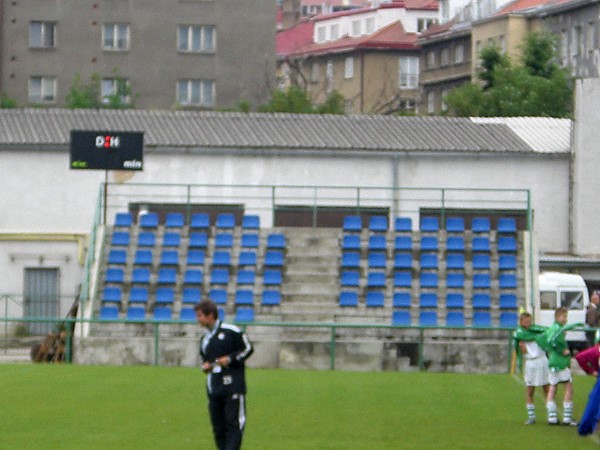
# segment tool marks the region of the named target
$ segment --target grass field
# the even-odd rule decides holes
[[[255,370],[248,370],[248,422],[243,449],[516,449],[575,449],[598,448],[598,438],[580,438],[575,428],[546,426],[542,397],[537,398],[538,425],[525,427],[524,389],[518,378],[507,375],[469,375],[422,373],[361,373],[330,371]],[[206,407],[204,377],[198,369],[150,367],[99,367],[60,365],[0,365],[0,449],[214,449]],[[576,397],[575,412],[580,417],[593,382],[592,378],[577,376],[575,380]]]

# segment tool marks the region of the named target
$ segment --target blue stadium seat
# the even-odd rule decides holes
[[[473,313],[472,319],[472,323],[473,327],[491,327],[491,316],[490,312],[486,311],[477,311]]]
[[[259,235],[256,233],[243,233],[241,237],[240,243],[240,247],[243,248],[258,248],[259,244]]]
[[[159,222],[157,213],[149,212],[148,213],[140,215],[139,218],[139,225],[141,228],[156,229],[158,226]]]
[[[108,283],[120,284],[124,282],[124,273],[123,269],[117,268],[107,268],[105,276],[105,282]]]
[[[398,311],[393,311],[392,316],[392,325],[399,326],[410,326],[411,324],[411,318],[410,313],[409,311],[401,310],[396,310]]]
[[[502,289],[516,289],[517,287],[517,278],[515,274],[513,273],[500,273],[499,278],[499,288]]]
[[[192,215],[190,223],[190,228],[195,230],[199,229],[208,230],[210,227],[210,219],[208,214],[204,213],[196,213]]]
[[[253,305],[254,303],[254,293],[252,290],[246,289],[241,289],[236,291],[235,296],[235,304],[238,305]]]
[[[465,326],[465,322],[464,313],[461,311],[448,311],[446,317],[446,326],[451,327],[463,327]]]
[[[411,269],[412,267],[412,254],[410,253],[396,253],[394,256],[394,270],[407,269]]]
[[[163,247],[174,248],[176,248],[180,246],[181,238],[180,234],[176,232],[166,232],[163,237]]]
[[[280,270],[265,270],[263,274],[263,285],[268,286],[280,286],[282,283],[282,274]]]
[[[162,285],[167,284],[172,285],[176,284],[177,273],[176,269],[166,268],[160,268],[158,271],[157,284]]]
[[[242,218],[242,223],[241,225],[242,229],[249,230],[258,230],[260,227],[260,217],[257,215],[244,215]]]
[[[369,253],[367,259],[367,264],[369,269],[386,269],[387,261],[386,255],[384,253],[376,252],[374,253]]]
[[[498,269],[502,271],[513,271],[517,269],[517,264],[516,255],[512,254],[500,254],[499,256]]]
[[[116,247],[127,247],[129,244],[130,239],[130,235],[129,232],[121,231],[115,231],[112,236],[111,239],[111,246]]]
[[[472,266],[473,270],[481,270],[490,271],[490,255],[487,253],[473,253],[472,258]]]
[[[447,270],[464,270],[465,259],[464,254],[460,253],[448,253],[446,260],[446,266]]]
[[[359,235],[345,235],[342,237],[342,241],[341,246],[343,250],[360,250],[361,246],[361,242],[360,237]]]
[[[454,252],[464,252],[465,248],[464,236],[450,236],[447,238],[446,247],[447,251]]]
[[[446,220],[446,231],[449,233],[463,233],[465,230],[464,219],[461,217],[447,217]]]
[[[423,288],[437,288],[438,286],[438,277],[437,273],[421,273],[420,276],[420,287]]]
[[[421,217],[420,224],[420,231],[423,232],[438,232],[439,228],[439,221],[437,217],[433,216],[423,216],[425,217]]]
[[[168,228],[181,228],[184,226],[185,220],[184,222],[184,217],[182,213],[167,213],[165,220],[165,227]]]
[[[412,237],[410,236],[397,236],[394,241],[394,250],[395,252],[399,252],[412,251]]]
[[[359,285],[360,275],[358,271],[344,271],[341,273],[340,282],[342,287],[358,287]]]
[[[380,251],[385,252],[387,249],[387,245],[386,236],[382,235],[373,235],[369,237],[368,244],[368,250],[371,251]]]
[[[231,233],[226,232],[216,233],[214,244],[216,248],[232,248],[233,244],[233,234]]]
[[[516,253],[517,249],[517,245],[515,237],[511,236],[499,236],[497,242],[498,252],[511,253]]]
[[[284,234],[278,233],[272,233],[267,236],[267,240],[266,247],[268,249],[277,249],[282,250],[286,248],[286,239]]]
[[[183,284],[186,285],[201,285],[203,282],[203,271],[196,269],[187,269],[184,273]]]
[[[408,233],[412,232],[412,219],[409,217],[398,217],[395,219],[394,230],[395,232],[402,233]]]
[[[473,276],[473,289],[490,289],[491,285],[491,281],[490,274],[486,272],[487,273],[475,273]]]
[[[212,266],[215,267],[227,267],[231,265],[231,255],[229,251],[225,251],[221,250],[219,251],[215,251],[212,258]]]
[[[172,311],[170,307],[158,307],[158,306],[154,308],[153,315],[153,319],[157,321],[168,321],[172,320]]]
[[[472,308],[475,309],[490,309],[491,305],[491,301],[490,296],[489,294],[481,293],[477,293],[473,295],[472,302]]]
[[[203,266],[205,262],[205,252],[201,250],[189,250],[187,254],[186,264],[189,266]]]
[[[174,289],[167,287],[160,287],[156,289],[155,299],[155,303],[160,304],[173,304],[175,298]]]
[[[237,285],[254,285],[255,283],[255,271],[253,270],[239,270],[237,273],[237,279],[236,281]]]
[[[151,266],[152,264],[153,258],[152,251],[150,250],[136,250],[134,257],[134,265],[139,266]]]
[[[265,253],[264,264],[265,267],[276,267],[281,268],[284,263],[284,256],[282,251],[274,250],[269,250]]]
[[[348,232],[360,232],[362,229],[362,218],[359,216],[345,216],[343,220],[343,231]]]
[[[103,306],[100,310],[99,315],[99,319],[102,320],[118,320],[119,318],[119,310],[117,306]]]
[[[207,233],[203,232],[191,232],[189,238],[189,248],[197,248],[206,249],[208,245],[208,237]]]
[[[396,308],[410,308],[411,306],[411,296],[410,292],[395,292],[393,295],[393,307]]]
[[[452,289],[464,289],[465,279],[463,272],[457,272],[455,273],[447,273],[446,280],[446,284],[447,288]]]
[[[438,304],[438,299],[437,294],[433,293],[422,293],[420,294],[419,303],[419,307],[422,308],[437,308]]]
[[[513,294],[501,294],[499,298],[499,308],[502,310],[508,309],[509,310],[516,310],[518,305],[517,304],[517,296]]]
[[[148,288],[144,287],[131,287],[129,294],[129,303],[148,303],[148,299],[149,297],[148,292]]]
[[[472,232],[475,233],[489,233],[491,228],[490,227],[490,219],[486,217],[476,217],[472,219],[471,228]]]
[[[130,228],[133,223],[133,219],[131,213],[127,212],[120,212],[122,213],[117,213],[115,216],[114,227],[117,228]]]
[[[242,323],[254,322],[255,318],[254,308],[245,307],[241,307],[236,309],[235,320],[235,322]]]
[[[264,306],[277,306],[281,304],[281,292],[278,290],[263,290],[262,295],[262,299],[261,304]]]
[[[367,287],[370,288],[381,288],[385,287],[385,273],[379,272],[369,272],[367,275]]]
[[[219,213],[216,218],[215,225],[217,229],[231,229],[235,228],[235,218],[234,214],[230,213]]]
[[[209,292],[209,298],[213,300],[216,304],[218,304],[222,305],[227,303],[227,293],[226,289],[220,289],[214,288],[216,289],[211,289]]]
[[[126,315],[126,319],[130,321],[140,321],[145,319],[146,317],[146,312],[145,307],[137,306],[130,306],[127,310]]]
[[[432,252],[437,252],[438,250],[438,240],[437,236],[422,236],[420,242],[420,250],[423,252],[429,251]]]
[[[369,216],[369,231],[376,233],[387,232],[388,228],[388,220],[386,216]]]
[[[490,252],[490,242],[488,237],[482,236],[477,236],[472,238],[472,251],[475,252]]]
[[[107,263],[110,265],[126,265],[127,255],[125,250],[112,249],[109,252]]]
[[[385,297],[383,292],[379,291],[367,291],[365,299],[365,303],[367,307],[384,307],[385,303]]]
[[[412,276],[411,272],[407,271],[398,271],[394,273],[393,282],[394,287],[411,287],[412,285]]]
[[[348,268],[358,269],[360,266],[360,254],[357,252],[344,252],[342,255],[340,266],[343,269],[350,269]]]
[[[182,308],[180,311],[179,319],[183,321],[196,321],[196,314],[193,308]]]
[[[102,300],[103,303],[109,302],[113,302],[120,303],[122,298],[122,291],[120,287],[112,286],[106,286],[103,291]]]
[[[187,287],[183,289],[182,294],[182,303],[185,304],[195,304],[201,301],[201,291],[199,288],[195,288]]]
[[[505,218],[500,218],[498,219],[497,230],[498,233],[512,233],[512,234],[516,233],[517,229],[516,228],[516,220],[513,218],[509,218],[503,217]]]
[[[150,282],[150,270],[147,268],[138,267],[133,269],[132,274],[131,282],[134,284],[149,284]]]
[[[461,293],[448,293],[446,297],[446,308],[449,309],[460,309],[464,308],[464,295]]]
[[[499,318],[499,325],[500,327],[509,328],[514,328],[517,326],[518,320],[517,313],[513,312],[501,312]]]
[[[238,266],[243,267],[248,266],[255,267],[257,264],[257,256],[255,251],[244,250],[246,251],[240,251],[238,262]]]
[[[229,281],[229,271],[226,269],[212,269],[211,271],[210,280],[210,284],[213,285],[227,285]]]
[[[177,251],[173,250],[164,250],[161,252],[160,259],[160,265],[163,266],[178,266],[179,262],[179,256]]]
[[[437,253],[425,253],[420,255],[420,266],[421,270],[426,269],[436,269],[437,271],[438,265]]]
[[[355,291],[341,291],[339,297],[339,306],[344,307],[358,307],[358,293]]]
[[[150,231],[143,231],[138,234],[138,238],[137,243],[138,247],[154,247],[156,243],[156,237],[154,233]]]
[[[427,327],[428,326],[437,326],[438,324],[437,313],[433,311],[421,311],[419,314],[419,325]]]

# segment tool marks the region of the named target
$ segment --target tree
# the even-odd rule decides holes
[[[6,96],[5,94],[0,94],[0,109],[4,109],[15,108],[17,107],[17,104],[15,100]]]
[[[84,108],[98,108],[101,106],[99,100],[99,91],[100,79],[98,74],[95,73],[90,76],[90,84],[85,84],[82,82],[80,74],[76,74],[70,89],[66,97],[66,104],[67,108],[75,109]]]
[[[274,91],[270,102],[259,107],[257,111],[264,112],[282,112],[302,114],[344,114],[344,98],[339,92],[335,91],[329,94],[324,103],[320,105],[313,105],[307,91],[297,86],[292,85],[285,91]]]

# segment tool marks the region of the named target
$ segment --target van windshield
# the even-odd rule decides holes
[[[561,293],[561,306],[566,308],[570,310],[583,310],[583,291],[566,291]]]

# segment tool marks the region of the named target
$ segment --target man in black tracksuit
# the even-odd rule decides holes
[[[219,450],[234,450],[241,448],[242,436],[246,420],[245,411],[245,396],[246,392],[245,373],[245,360],[253,353],[253,347],[245,334],[237,327],[223,323],[218,318],[218,312],[216,304],[211,300],[203,300],[194,307],[198,323],[209,330],[202,338],[200,344],[200,355],[202,359],[202,370],[208,374],[207,381],[207,391],[209,402],[209,410],[215,441]]]

